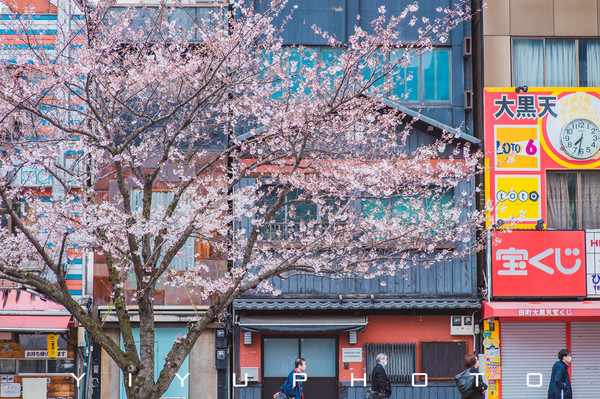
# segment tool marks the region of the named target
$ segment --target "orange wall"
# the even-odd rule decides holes
[[[473,337],[464,335],[458,336],[450,336],[450,316],[369,316],[368,323],[364,333],[357,333],[357,345],[350,345],[348,341],[349,333],[340,333],[339,346],[339,381],[350,381],[352,372],[355,378],[361,378],[365,371],[362,363],[357,362],[349,363],[349,369],[344,369],[342,359],[342,348],[363,347],[363,359],[365,355],[363,344],[368,343],[416,343],[416,371],[420,373],[420,341],[467,341],[467,353],[472,352],[473,344]],[[464,359],[457,359],[461,364]]]
[[[467,341],[467,353],[471,353],[473,346],[473,337],[465,335],[457,336],[450,335],[450,316],[415,316],[369,316],[365,332],[357,334],[357,344],[353,345],[348,344],[349,333],[339,333],[339,381],[350,381],[352,372],[355,379],[362,378],[364,371],[363,362],[351,362],[348,369],[343,369],[342,354],[342,348],[363,348],[363,359],[365,355],[363,344],[368,343],[417,343],[416,358],[416,371],[420,372],[420,341]],[[253,333],[252,345],[244,345],[242,336],[239,351],[239,357],[240,367],[259,367],[259,377],[261,373],[261,346],[262,338],[259,333]],[[236,373],[239,382],[239,368]],[[457,362],[462,363],[463,359],[457,359]],[[310,370],[306,370],[308,374],[310,378]]]

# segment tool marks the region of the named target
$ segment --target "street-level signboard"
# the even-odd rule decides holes
[[[501,241],[492,248],[492,295],[498,297],[586,297],[586,260],[585,231],[550,231],[516,230],[501,236]]]

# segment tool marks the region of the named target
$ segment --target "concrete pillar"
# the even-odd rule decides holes
[[[120,398],[120,369],[103,348],[101,358],[101,399],[116,399]],[[106,330],[107,335],[113,339],[116,343],[120,342],[119,330]]]
[[[192,349],[189,356],[189,368],[190,372],[189,383],[189,399],[213,399],[217,398],[217,371],[215,367],[215,331],[212,329],[207,329],[202,334]]]

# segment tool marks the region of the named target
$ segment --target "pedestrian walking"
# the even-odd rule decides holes
[[[372,384],[371,388],[367,392],[365,399],[378,399],[387,398],[391,396],[391,386],[385,370],[388,360],[387,355],[381,353],[376,356],[376,364],[373,369],[371,374]]]
[[[300,357],[295,360],[295,368],[291,371],[286,380],[282,385],[274,396],[275,399],[286,399],[290,398],[299,399],[304,399],[303,390],[303,385],[302,381],[304,378],[298,374],[304,373],[306,369],[306,360]]]
[[[572,399],[572,392],[570,378],[568,372],[569,363],[571,362],[571,355],[569,349],[561,349],[558,353],[558,361],[553,365],[549,388],[548,391],[548,399]]]
[[[479,362],[477,356],[474,354],[469,354],[464,357],[464,362],[466,369],[462,372],[455,376],[456,383],[459,391],[463,399],[485,399],[485,392],[488,387],[483,381],[482,376],[478,375],[479,371]]]

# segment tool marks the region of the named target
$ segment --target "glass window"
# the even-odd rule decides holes
[[[47,349],[47,334],[19,334],[19,342],[21,349]],[[67,349],[67,342],[62,336],[58,335],[57,337],[58,349]]]
[[[519,86],[526,85],[534,87],[539,87],[544,86],[543,46],[543,39],[515,39],[513,42],[513,52],[512,56],[513,66],[513,82],[514,86]]]
[[[579,229],[595,229],[600,228],[600,209],[597,205],[597,199],[600,194],[600,173],[594,172],[547,172],[547,228],[568,230]]]
[[[16,366],[17,362],[16,359],[0,359],[0,374],[16,374]]]
[[[600,86],[600,40],[579,40],[579,76],[580,86],[585,87],[596,87]]]
[[[393,76],[395,87],[391,93],[401,101],[419,102],[445,102],[450,101],[451,83],[451,50],[447,48],[437,48],[419,55],[412,55],[406,66],[398,67],[394,70]],[[402,50],[401,51],[390,53],[391,61],[395,61],[402,56],[407,56]]]
[[[398,66],[394,69],[393,77],[395,86],[392,94],[397,97],[401,101],[408,101],[412,102],[419,101],[419,82],[420,56],[413,55],[408,64],[402,67]],[[391,61],[393,62],[398,60],[401,55],[398,51],[391,53]]]
[[[600,85],[600,40],[558,39],[514,39],[512,43],[512,62],[513,86],[526,85],[532,87],[570,87],[574,86],[589,87],[596,87]]]
[[[264,377],[287,377],[290,372],[294,369],[295,361],[298,356],[299,350],[299,342],[297,338],[265,338],[263,342],[264,344],[264,356],[263,360],[264,364]]]
[[[172,266],[180,270],[187,270],[187,268],[195,263],[195,240],[192,236],[186,242],[171,262]],[[151,207],[152,217],[157,220],[162,218],[166,209],[173,199],[175,194],[172,192],[152,192],[152,203]],[[142,190],[132,190],[130,194],[130,200],[132,212],[136,211],[143,206],[143,194]],[[176,209],[175,214],[182,211]]]
[[[42,373],[46,373],[46,360],[19,360],[19,374]]]
[[[55,360],[48,360],[48,373],[73,373],[75,369],[74,360],[70,359],[57,359]]]
[[[546,40],[545,47],[545,85],[552,87],[568,87],[577,86],[576,70],[575,65],[576,56],[574,40]]]
[[[325,338],[305,338],[301,340],[301,355],[306,361],[309,370],[310,377],[336,377],[336,346],[334,338],[325,339]]]
[[[451,77],[450,70],[450,49],[438,49],[425,53],[420,57],[422,58],[423,80],[423,101],[450,101],[450,81]]]

